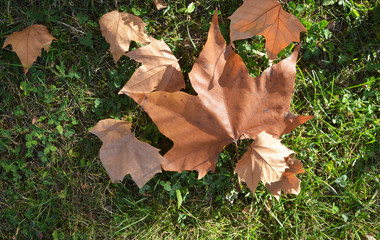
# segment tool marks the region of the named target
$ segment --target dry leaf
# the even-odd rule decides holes
[[[153,38],[150,38],[150,44],[139,48],[126,54],[129,57],[144,64],[138,68],[119,93],[129,94],[130,93],[148,93],[154,90],[161,90],[171,92],[179,90],[185,87],[185,82],[178,61],[164,41],[159,41]]]
[[[285,159],[287,164],[289,168],[287,168],[279,180],[275,182],[267,183],[265,185],[269,191],[273,194],[276,199],[279,200],[279,196],[281,195],[281,190],[286,194],[293,194],[298,195],[300,191],[300,180],[294,175],[296,174],[305,172],[303,171],[302,164],[299,160],[295,159],[293,155],[291,155]]]
[[[134,137],[130,130],[131,124],[124,121],[111,119],[106,119],[98,122],[90,131],[101,139],[103,143],[99,153],[101,161],[112,181],[113,182],[121,182],[126,174],[131,174],[131,176],[139,188],[140,188],[153,177],[156,173],[161,172],[160,163],[164,160],[159,153],[159,150],[146,143],[140,141]]]
[[[148,43],[149,41],[148,37],[145,31],[146,24],[138,17],[132,14],[122,12],[114,11],[104,14],[99,21],[99,23],[102,34],[110,45],[110,51],[113,57],[115,64],[125,52],[129,50],[129,47],[132,40],[141,43]]]
[[[167,8],[167,4],[165,4],[163,0],[154,0],[154,4],[155,4],[158,10],[160,10],[166,8]]]
[[[34,116],[32,120],[32,124],[35,125],[37,122],[39,118],[35,116]]]
[[[231,19],[230,32],[230,36],[231,42],[241,39],[245,39],[253,37],[255,35],[263,35],[266,40],[265,45],[269,59],[271,60],[275,59],[279,52],[286,47],[293,41],[300,42],[300,32],[305,32],[307,31],[295,16],[286,12],[282,9],[281,4],[276,0],[244,0],[243,5],[236,10],[230,18]]]
[[[265,183],[277,182],[288,167],[285,158],[294,152],[281,144],[281,140],[263,131],[259,134],[257,136],[255,140],[251,145],[248,150],[238,162],[236,165],[235,173],[237,173],[239,178],[239,182],[243,181],[246,182],[248,187],[254,192],[260,180],[265,184]]]
[[[25,75],[31,66],[36,60],[38,56],[41,56],[41,49],[43,48],[47,51],[49,51],[49,45],[51,44],[52,40],[56,40],[49,32],[45,25],[32,25],[19,32],[15,32],[7,37],[2,48],[6,47],[7,45],[11,44],[13,51],[15,51],[19,58],[24,68]]]
[[[183,92],[177,92],[171,93],[158,91],[147,94],[129,94],[145,110],[156,124],[160,131],[174,142],[174,146],[165,155],[166,160],[162,165],[163,169],[172,171],[197,170],[201,179],[209,170],[214,171],[219,154],[223,147],[242,138],[255,138],[260,132],[264,131],[276,137],[289,132],[294,128],[312,118],[308,116],[296,116],[290,112],[290,104],[294,89],[296,70],[295,66],[299,47],[286,59],[265,70],[261,76],[254,78],[250,77],[249,73],[241,58],[233,51],[231,46],[226,46],[217,24],[217,15],[214,15],[207,42],[189,75],[193,87],[198,94],[197,96],[190,95]]]

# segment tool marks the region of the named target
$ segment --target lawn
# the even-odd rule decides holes
[[[296,157],[304,164],[305,173],[299,175],[302,189],[299,195],[282,195],[278,202],[261,183],[254,194],[244,184],[240,186],[233,170],[237,160],[235,146],[226,146],[220,155],[216,171],[198,180],[196,172],[165,172],[158,174],[140,190],[128,175],[121,184],[112,184],[99,159],[100,139],[88,132],[99,120],[110,118],[131,121],[136,138],[167,152],[173,143],[161,133],[147,115],[129,96],[117,94],[140,64],[125,56],[115,64],[109,50],[109,45],[102,36],[98,22],[102,15],[116,9],[137,15],[147,24],[146,30],[149,35],[165,41],[178,59],[187,83],[186,90],[194,93],[187,76],[207,39],[207,33],[214,11],[218,9],[221,32],[229,43],[229,17],[242,4],[242,0],[167,1],[169,8],[157,10],[152,0],[134,1],[85,0],[81,1],[51,0],[0,1],[0,39],[2,43],[12,32],[21,30],[32,24],[44,24],[57,40],[53,41],[49,52],[44,51],[26,75],[17,56],[8,45],[0,51],[0,239],[278,239],[380,239],[379,201],[380,113],[380,0],[300,0],[284,2],[283,9],[300,19],[308,32],[301,34],[302,45],[297,66],[296,88],[291,107],[296,114],[316,116],[283,137],[283,143],[297,153]],[[236,52],[242,57],[252,76],[257,76],[270,65],[264,49],[265,39],[259,35],[251,39],[235,41]],[[239,156],[246,152],[249,140],[238,141]],[[276,62],[290,55],[293,44],[280,53]],[[132,43],[131,49],[138,48],[140,44]]]

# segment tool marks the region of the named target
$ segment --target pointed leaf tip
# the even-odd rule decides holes
[[[296,62],[298,57],[299,52],[301,48],[302,44],[301,43],[297,45],[294,49],[290,57],[291,57],[292,61]]]

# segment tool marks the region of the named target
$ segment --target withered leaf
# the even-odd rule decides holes
[[[279,52],[286,47],[293,41],[298,42],[300,41],[300,32],[305,32],[307,31],[295,16],[286,12],[282,9],[281,4],[276,0],[244,0],[243,5],[236,10],[230,17],[231,21],[230,30],[230,36],[231,42],[242,39],[250,38],[256,35],[263,35],[266,40],[265,45],[269,59],[275,59]]]
[[[294,153],[294,152],[281,144],[281,140],[263,131],[259,134],[257,136],[255,140],[251,145],[248,150],[238,162],[236,165],[235,173],[237,173],[239,178],[239,182],[244,181],[251,190],[254,193],[258,184],[261,180],[264,184],[278,181],[288,167],[285,158]]]
[[[146,24],[138,17],[132,14],[122,12],[114,11],[104,14],[99,21],[99,23],[102,34],[110,45],[110,51],[113,57],[115,64],[125,52],[129,50],[129,47],[132,40],[141,43],[148,43],[149,41],[148,37],[145,31]]]
[[[13,51],[15,51],[19,58],[23,66],[25,75],[27,73],[31,66],[36,60],[38,56],[41,56],[41,49],[43,48],[47,51],[49,51],[49,45],[51,44],[52,40],[56,40],[49,32],[45,25],[32,25],[19,32],[15,32],[7,37],[2,48],[6,47],[7,45],[11,44]]]
[[[300,191],[300,180],[294,175],[296,174],[305,172],[303,171],[302,164],[299,160],[295,159],[293,155],[291,155],[285,159],[287,164],[289,168],[287,168],[279,180],[275,182],[267,183],[265,185],[267,188],[273,195],[278,201],[279,199],[280,194],[281,196],[281,190],[286,194],[293,194],[298,195]]]
[[[199,178],[203,177],[209,170],[214,171],[219,154],[223,147],[237,140],[244,138],[255,138],[260,132],[264,131],[276,137],[289,132],[299,125],[313,117],[307,116],[296,116],[290,112],[290,103],[294,89],[296,70],[295,66],[299,47],[286,59],[265,70],[261,76],[254,78],[250,77],[249,73],[241,58],[233,51],[231,46],[226,47],[217,22],[217,15],[214,15],[207,42],[189,75],[193,87],[198,94],[194,96],[181,92],[167,93],[169,92],[158,91],[146,94],[129,94],[145,110],[156,124],[160,131],[174,142],[174,146],[164,156],[166,160],[162,165],[163,169],[172,171],[195,170],[199,171]]]
[[[112,181],[113,182],[121,182],[126,174],[132,174],[130,175],[140,189],[147,182],[157,173],[161,172],[160,164],[165,159],[159,154],[159,150],[153,147],[147,143],[139,141],[130,131],[131,124],[124,121],[111,119],[106,119],[98,122],[90,131],[101,139],[103,143],[99,153],[101,161]]]
[[[160,10],[166,8],[167,8],[167,4],[165,4],[163,0],[154,0],[154,4],[155,4],[158,10]]]
[[[136,70],[125,86],[121,89],[119,93],[127,94],[132,92],[137,93],[148,93],[154,90],[161,90],[171,92],[179,90],[185,87],[185,82],[178,61],[164,41],[160,41],[150,37],[150,44],[127,53],[126,56],[144,64]]]

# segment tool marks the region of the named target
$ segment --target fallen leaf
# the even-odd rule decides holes
[[[286,47],[292,42],[300,42],[300,32],[305,32],[307,31],[299,20],[293,15],[286,12],[282,9],[281,4],[276,0],[244,0],[243,5],[236,10],[229,18],[231,19],[230,32],[230,36],[231,42],[237,40],[250,38],[256,35],[262,35],[266,38],[265,46],[269,59],[271,60],[275,59],[279,52]]]
[[[167,8],[167,4],[166,4],[161,0],[154,0],[154,4],[155,4],[158,10],[160,10],[166,8]]]
[[[34,116],[32,120],[32,124],[35,125],[36,124],[38,119],[40,119],[38,117]]]
[[[148,37],[145,31],[146,24],[138,17],[132,14],[122,12],[114,11],[104,14],[99,21],[99,23],[102,34],[110,45],[110,51],[113,57],[115,64],[125,52],[129,50],[129,47],[132,40],[141,43],[148,43],[149,41]]]
[[[7,45],[11,44],[13,51],[15,51],[19,58],[23,66],[25,74],[27,73],[31,66],[36,60],[38,56],[41,56],[41,49],[43,48],[47,51],[49,51],[49,45],[51,44],[52,40],[56,40],[49,32],[45,25],[32,25],[19,32],[15,32],[7,37],[2,48],[6,47]]]
[[[143,65],[137,69],[124,87],[120,90],[119,94],[122,93],[127,94],[132,92],[137,93],[148,93],[154,90],[161,90],[171,92],[179,90],[185,87],[185,82],[178,61],[164,41],[160,41],[150,37],[150,44],[139,48],[126,54],[129,57],[139,62],[143,62]]]
[[[231,46],[227,46],[220,32],[217,21],[217,15],[214,15],[206,44],[189,75],[191,84],[199,95],[195,96],[180,92],[171,93],[160,91],[144,94],[134,94],[129,95],[147,112],[162,133],[174,142],[174,146],[164,155],[166,161],[162,163],[163,169],[172,171],[195,170],[199,171],[199,178],[203,177],[209,170],[214,171],[219,154],[224,146],[243,138],[255,138],[260,132],[264,131],[276,137],[289,132],[294,128],[312,118],[311,116],[296,116],[290,112],[290,103],[294,90],[296,69],[295,65],[299,48],[298,46],[290,57],[272,66],[264,71],[261,76],[254,78],[250,77],[249,73],[241,58],[233,51]]]
[[[161,172],[160,164],[164,160],[159,153],[159,149],[153,147],[147,143],[140,141],[134,137],[130,130],[131,124],[124,121],[111,119],[106,119],[98,122],[90,131],[101,139],[103,143],[102,147],[100,149],[100,159],[109,176],[114,183],[121,182],[126,174],[132,174],[130,175],[140,189],[147,182],[157,173]]]
[[[298,195],[300,191],[300,180],[294,175],[296,174],[305,172],[303,171],[302,164],[299,160],[295,159],[293,155],[290,156],[286,158],[285,159],[287,164],[289,168],[287,168],[279,180],[275,182],[267,183],[265,185],[267,188],[273,195],[278,201],[279,199],[280,194],[281,196],[281,190],[286,194],[293,194]]]
[[[237,173],[239,178],[239,182],[245,181],[253,193],[261,180],[264,184],[278,181],[288,167],[285,158],[294,152],[281,144],[281,140],[263,131],[258,135],[247,151],[240,160],[236,163],[235,173]]]

